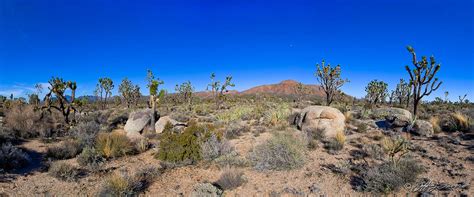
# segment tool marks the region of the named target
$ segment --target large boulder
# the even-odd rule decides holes
[[[430,122],[423,120],[416,120],[414,125],[413,126],[410,130],[410,132],[416,135],[427,137],[429,137],[433,136],[434,132],[434,130],[432,125]]]
[[[146,126],[150,124],[151,118],[151,109],[144,109],[136,111],[135,111],[130,114],[128,119],[125,125],[124,130],[128,133],[140,134]]]
[[[411,113],[407,110],[399,108],[379,108],[374,110],[372,116],[376,119],[385,119],[386,125],[391,128],[400,127],[405,127],[411,124],[413,117]]]
[[[293,119],[292,123],[297,125],[297,128],[301,130],[305,130],[309,129],[324,133],[325,137],[335,137],[338,132],[344,132],[345,126],[345,116],[337,109],[331,107],[325,106],[312,106],[302,109]]]
[[[166,124],[170,123],[173,127],[180,126],[185,126],[185,123],[182,123],[177,121],[173,119],[168,116],[162,116],[164,117],[160,117],[158,121],[155,124],[155,132],[158,133],[162,133],[165,128]]]

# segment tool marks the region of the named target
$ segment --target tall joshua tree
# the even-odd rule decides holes
[[[63,116],[66,123],[70,123],[69,116],[71,111],[72,112],[76,113],[77,109],[73,106],[72,101],[73,103],[76,87],[76,83],[71,81],[64,81],[62,78],[54,77],[48,81],[51,87],[48,87],[49,91],[46,95],[44,99],[44,106],[40,109],[46,110],[51,113],[51,109],[55,109],[61,112]],[[65,92],[70,88],[72,97],[71,101],[66,100]],[[57,102],[53,103],[52,99],[53,93],[56,98]]]
[[[417,114],[418,106],[423,97],[429,95],[434,91],[438,89],[442,83],[442,81],[439,81],[438,78],[435,78],[436,73],[440,70],[440,64],[437,64],[434,56],[431,56],[429,62],[426,56],[422,56],[421,61],[418,61],[415,51],[411,46],[407,46],[407,50],[412,54],[412,60],[413,68],[410,68],[407,64],[405,67],[410,77],[410,83],[412,87],[413,93],[413,103],[414,101],[413,110],[414,115],[416,118]]]
[[[339,91],[339,89],[345,84],[343,83],[349,82],[349,80],[341,78],[341,69],[340,65],[333,67],[329,64],[326,65],[324,59],[321,64],[316,64],[317,70],[315,74],[315,75],[321,86],[326,95],[326,103],[328,106],[333,102],[336,95]]]
[[[158,91],[159,85],[164,84],[164,82],[158,78],[156,80],[153,73],[151,70],[148,70],[147,75],[148,84],[147,87],[149,88],[150,94],[150,102],[152,110],[150,125],[150,130],[155,131],[155,122],[156,112],[156,103],[160,101],[164,95],[164,90],[161,90],[158,95]]]
[[[366,91],[367,93],[366,97],[370,104],[377,105],[377,103],[381,103],[384,102],[388,94],[387,86],[388,86],[386,82],[376,80],[372,80],[366,87]]]
[[[101,102],[102,100],[103,106],[102,106],[105,110],[107,103],[107,98],[109,98],[112,94],[112,92],[111,92],[114,87],[114,85],[112,79],[106,77],[104,78],[99,78],[99,82],[97,85],[97,87],[95,93],[98,96],[100,93]],[[103,93],[105,93],[105,97],[101,97],[103,96]]]
[[[228,91],[227,87],[234,87],[235,85],[232,81],[232,76],[227,76],[225,81],[224,84],[221,85],[220,81],[216,81],[215,78],[215,73],[211,73],[210,80],[211,78],[211,83],[207,85],[207,90],[211,89],[212,94],[215,100],[216,108],[219,109],[220,109],[221,106],[224,99],[225,99],[225,95],[224,93]]]

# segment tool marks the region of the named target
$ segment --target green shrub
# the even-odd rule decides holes
[[[30,161],[30,157],[24,152],[20,149],[14,146],[10,143],[6,143],[1,145],[0,150],[0,171],[7,171],[15,169],[19,169],[27,165]]]
[[[127,138],[125,134],[115,132],[111,133],[100,133],[97,137],[95,147],[97,151],[106,158],[110,158],[119,157],[129,154],[133,152],[133,146],[129,139]]]
[[[377,193],[387,193],[398,190],[401,187],[407,184],[415,182],[419,174],[423,173],[423,167],[419,163],[421,162],[410,159],[404,158],[397,162],[388,161],[370,168],[362,174],[362,179],[364,183],[363,187],[362,187],[364,191],[372,192]]]
[[[237,188],[246,182],[243,172],[240,171],[235,169],[229,168],[226,169],[225,168],[220,177],[215,183],[217,185],[222,189],[225,190],[231,190]]]
[[[79,165],[85,167],[90,170],[95,171],[101,170],[100,169],[103,164],[104,164],[105,160],[101,154],[94,148],[87,147],[83,149],[82,153],[77,156],[77,161]]]
[[[77,141],[71,140],[67,140],[60,143],[60,144],[49,147],[48,148],[46,153],[47,157],[57,159],[68,159],[73,158],[81,152],[81,146]]]
[[[305,145],[301,141],[296,139],[289,134],[275,134],[273,137],[264,143],[256,146],[253,150],[248,157],[249,159],[257,170],[287,170],[297,168],[302,166],[305,162],[304,155]]]
[[[62,162],[54,162],[50,167],[48,173],[52,176],[61,180],[68,181],[76,181],[79,175],[79,170],[70,164]]]
[[[179,163],[193,163],[202,159],[202,151],[201,144],[211,136],[214,129],[211,125],[200,125],[194,122],[192,122],[187,125],[189,126],[181,133],[175,133],[170,131],[169,127],[165,127],[165,129],[162,134],[158,154],[155,155],[156,158],[166,162]]]

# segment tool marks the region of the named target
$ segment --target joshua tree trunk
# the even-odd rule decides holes
[[[150,95],[151,107],[152,110],[151,115],[150,128],[151,132],[154,132],[155,130],[155,121],[156,123],[155,119],[156,109],[156,104],[154,95]]]

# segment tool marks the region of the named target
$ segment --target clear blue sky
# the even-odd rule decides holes
[[[59,76],[65,79],[78,81],[78,95],[91,94],[99,77],[107,76],[112,78],[116,84],[115,95],[122,78],[126,77],[141,85],[144,95],[146,70],[151,68],[165,83],[164,87],[172,92],[175,84],[190,80],[198,90],[205,90],[211,72],[216,72],[218,78],[223,80],[227,74],[234,76],[237,91],[257,85],[275,83],[288,78],[312,84],[317,83],[314,76],[315,64],[325,59],[332,64],[341,64],[344,77],[352,81],[342,88],[349,94],[360,97],[365,94],[364,87],[372,79],[385,80],[393,89],[400,78],[409,78],[403,66],[410,63],[410,54],[405,50],[405,45],[413,45],[419,55],[434,55],[442,65],[438,75],[444,82],[442,86],[431,98],[444,95],[444,91],[449,91],[452,100],[457,100],[457,95],[468,93],[469,100],[474,100],[473,0],[448,1],[432,0],[414,1],[403,0],[343,1],[339,0],[323,1],[180,1],[176,0],[162,1],[86,0],[68,1],[56,0],[1,0],[0,8],[0,94],[24,95],[31,91],[35,83],[45,83],[52,76]]]

